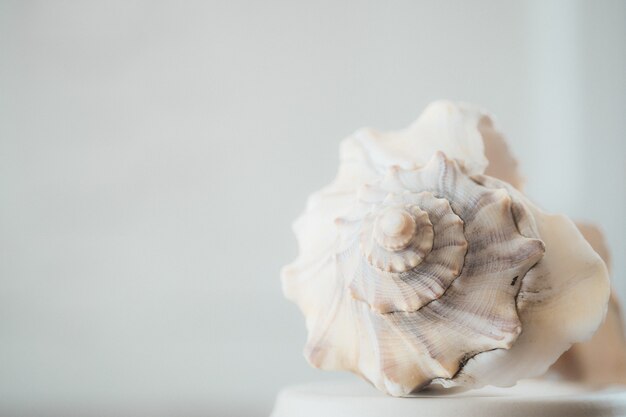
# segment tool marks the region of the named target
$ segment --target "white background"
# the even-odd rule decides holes
[[[543,208],[599,223],[606,232],[614,255],[615,284],[621,297],[626,299],[626,1],[371,1],[248,1],[212,2],[0,2],[0,409],[48,415],[51,410],[142,410],[147,414],[267,416],[278,388],[291,383],[341,376],[309,369],[300,354],[306,335],[300,312],[280,295],[279,268],[297,255],[290,224],[303,208],[306,195],[329,182],[336,172],[338,141],[362,125],[392,130],[406,126],[434,99],[447,98],[479,103],[496,114],[528,180],[528,192]]]

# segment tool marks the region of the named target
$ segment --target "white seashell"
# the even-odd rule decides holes
[[[362,376],[382,391],[398,396],[408,395],[430,384],[471,388],[486,385],[512,386],[518,379],[542,374],[573,343],[589,338],[604,318],[609,292],[606,266],[568,219],[543,213],[510,184],[483,174],[488,163],[484,155],[483,131],[500,141],[489,115],[470,105],[439,102],[430,105],[416,123],[404,131],[385,133],[362,129],[341,144],[341,162],[336,181],[310,196],[305,212],[293,225],[301,249],[297,259],[282,270],[283,288],[287,297],[297,303],[305,315],[309,335],[305,351],[306,359],[314,366],[324,369],[348,370]],[[509,178],[519,178],[514,171]]]

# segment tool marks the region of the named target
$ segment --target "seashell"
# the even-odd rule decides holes
[[[304,314],[309,335],[304,355],[313,366],[329,370],[348,370],[361,376],[382,391],[397,396],[407,396],[427,386],[476,388],[486,385],[511,386],[520,378],[541,375],[573,343],[589,338],[603,320],[610,292],[605,264],[566,217],[543,213],[515,188],[522,184],[515,170],[506,174],[516,186],[484,174],[489,162],[485,156],[485,144],[504,143],[488,114],[471,105],[443,102],[432,103],[415,123],[403,131],[383,133],[363,128],[342,142],[339,172],[333,183],[310,196],[305,212],[293,225],[301,249],[297,259],[281,271],[284,295],[298,304]],[[491,135],[487,142],[482,135]]]

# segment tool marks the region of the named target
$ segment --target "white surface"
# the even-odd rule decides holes
[[[301,314],[280,293],[279,268],[297,254],[290,223],[303,208],[305,196],[329,181],[336,171],[339,139],[365,124],[386,130],[406,126],[435,98],[475,101],[495,113],[522,162],[532,196],[546,208],[599,222],[608,233],[615,258],[618,291],[626,298],[626,230],[626,174],[624,133],[626,129],[626,1],[399,1],[395,2],[242,0],[194,2],[126,1],[5,1],[0,1],[0,408],[57,404],[69,406],[182,404],[210,415],[268,415],[278,388],[292,383],[341,376],[312,371],[300,356],[306,334]]]
[[[576,385],[545,381],[524,380],[514,387],[506,389],[489,387],[478,390],[454,394],[424,393],[411,398],[397,398],[386,396],[362,382],[338,383],[331,382],[311,384],[286,388],[279,394],[271,417],[476,417],[565,417],[611,417],[626,416],[626,389],[618,387],[596,391]]]

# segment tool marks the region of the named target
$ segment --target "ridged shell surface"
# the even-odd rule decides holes
[[[609,292],[606,266],[568,219],[543,213],[512,185],[484,174],[487,164],[483,134],[498,135],[488,114],[470,105],[436,101],[411,127],[399,132],[381,133],[368,129],[359,131],[342,143],[339,174],[333,183],[310,196],[305,213],[293,224],[301,252],[296,260],[282,270],[283,288],[287,297],[297,303],[304,313],[309,334],[304,355],[312,365],[323,369],[350,370],[366,379],[382,391],[398,396],[409,395],[428,385],[474,387],[486,385],[512,386],[519,378],[540,375],[573,343],[590,337],[604,318]]]

